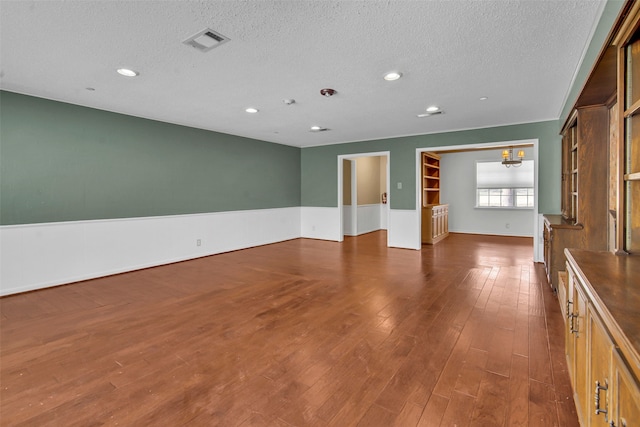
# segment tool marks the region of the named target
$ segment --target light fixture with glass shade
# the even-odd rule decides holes
[[[513,159],[513,147],[511,147],[502,151],[502,164],[508,168],[511,166],[517,167],[521,166],[523,159],[525,155],[524,150],[520,149],[517,154],[517,159]]]

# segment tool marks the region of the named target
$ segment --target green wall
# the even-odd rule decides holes
[[[397,138],[306,148],[302,149],[301,163],[302,175],[302,206],[337,207],[337,155],[384,151],[390,151],[390,189],[391,209],[415,209],[416,201],[416,148],[422,148],[486,143],[530,139],[539,139],[539,213],[556,213],[560,212],[561,154],[561,141],[557,120],[527,124]],[[470,179],[474,177],[474,171],[460,171],[461,177]],[[397,189],[397,182],[402,182],[402,189]]]
[[[3,91],[0,96],[0,225],[114,218],[137,217],[300,206],[300,149],[276,144],[77,106]]]
[[[569,115],[586,80],[595,62],[618,15],[624,4],[624,0],[608,0],[604,8],[601,16],[585,54],[581,65],[576,75],[573,86],[571,87],[559,120],[561,128],[564,122]]]
[[[297,206],[337,207],[337,155],[390,151],[391,207],[395,209],[415,209],[415,149],[420,148],[508,141],[535,138],[539,140],[539,212],[556,213],[560,211],[560,128],[572,107],[624,2],[620,0],[608,0],[573,85],[570,89],[559,120],[474,130],[378,140],[300,149],[239,137],[138,118],[0,91],[0,225],[108,218],[137,217]],[[403,189],[396,189],[397,182],[402,182]]]

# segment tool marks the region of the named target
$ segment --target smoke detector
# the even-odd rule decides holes
[[[206,52],[227,42],[231,39],[219,33],[208,28],[205,29],[197,33],[183,41],[184,44],[191,46],[196,49],[202,52]]]
[[[326,97],[330,97],[336,94],[338,92],[335,90],[330,88],[320,89],[320,94]]]

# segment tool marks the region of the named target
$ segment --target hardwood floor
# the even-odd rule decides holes
[[[340,243],[299,239],[0,299],[1,426],[181,426],[539,426],[578,426],[564,355],[563,325],[557,301],[546,282],[542,267],[532,262],[532,239],[453,234],[439,244],[414,251],[385,247],[386,233],[375,232]]]

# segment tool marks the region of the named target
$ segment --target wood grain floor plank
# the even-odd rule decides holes
[[[524,427],[528,426],[529,420],[529,395],[528,358],[514,353],[511,364],[511,375],[509,385],[508,406],[507,411],[506,426],[513,427]]]
[[[487,371],[486,370],[485,376],[481,382],[471,418],[470,426],[501,426],[505,425],[506,413],[508,402],[509,378]]]
[[[448,426],[465,427],[471,425],[471,420],[476,402],[476,398],[457,392],[453,392],[450,400],[440,424],[442,426]]]
[[[440,426],[442,418],[443,418],[447,407],[450,401],[450,399],[440,396],[436,394],[432,394],[427,404],[417,425],[417,427],[436,427]]]

